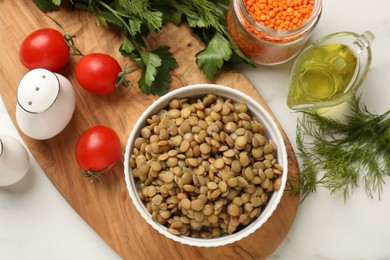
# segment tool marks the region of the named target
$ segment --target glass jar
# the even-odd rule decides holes
[[[266,26],[255,20],[248,11],[243,0],[232,0],[228,11],[227,20],[227,27],[230,35],[242,52],[251,60],[256,64],[267,65],[275,65],[283,63],[291,59],[299,53],[304,47],[312,32],[319,21],[322,10],[322,0],[315,0],[311,14],[307,21],[302,26],[289,30],[277,30]]]

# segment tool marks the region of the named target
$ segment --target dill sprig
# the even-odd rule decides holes
[[[342,121],[320,115],[314,110],[304,110],[302,118],[298,120],[296,141],[298,150],[298,155],[302,161],[302,165],[299,185],[294,189],[301,192],[304,200],[310,193],[315,192],[317,187],[321,186],[329,190],[331,194],[342,191],[346,202],[353,189],[363,184],[368,196],[372,198],[375,192],[380,199],[384,177],[390,175],[390,110],[380,115],[372,113],[361,103],[361,95],[354,95],[349,102],[349,112]]]

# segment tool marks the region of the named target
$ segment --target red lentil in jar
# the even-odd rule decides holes
[[[232,0],[229,9],[227,19],[227,25],[229,33],[243,53],[254,62],[258,64],[269,65],[276,65],[288,61],[296,55],[303,49],[313,30],[319,21],[322,9],[322,0]]]

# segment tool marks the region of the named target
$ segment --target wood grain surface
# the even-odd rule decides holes
[[[117,93],[106,96],[97,96],[89,93],[78,86],[72,71],[79,57],[72,57],[70,62],[59,73],[71,80],[76,92],[76,110],[70,123],[60,134],[46,141],[38,141],[25,136],[18,127],[15,120],[16,92],[19,81],[28,70],[19,63],[18,50],[23,39],[34,30],[46,27],[59,28],[30,1],[4,1],[0,2],[0,38],[2,47],[0,49],[0,94],[14,123],[29,149],[48,177],[66,200],[85,221],[124,259],[263,259],[272,254],[286,236],[294,220],[299,204],[299,197],[286,190],[279,206],[269,220],[256,232],[243,240],[227,246],[212,248],[202,248],[192,247],[175,242],[161,235],[144,221],[133,205],[126,189],[123,171],[123,166],[119,166],[114,173],[99,181],[93,183],[79,174],[74,155],[75,144],[80,134],[89,127],[96,125],[106,125],[112,127],[120,137],[124,151],[127,139],[139,115],[158,97],[144,95],[136,85],[139,75],[139,71],[128,78],[135,81],[134,87],[124,94]],[[186,25],[177,26],[169,25],[159,32],[149,36],[147,42],[151,48],[162,44],[170,46],[180,66],[175,70],[170,88],[174,89],[185,85],[209,82],[195,64],[194,56],[202,48],[203,44]],[[49,14],[64,27],[69,34],[76,34],[76,44],[83,53],[100,52],[108,54],[118,59],[121,64],[128,63],[131,67],[131,61],[120,56],[118,49],[123,35],[113,30],[97,26],[93,17],[86,12],[62,10]],[[262,105],[269,110],[263,99],[251,83],[239,72],[223,71],[213,83],[225,85],[235,88],[253,97]],[[289,177],[298,176],[299,172],[295,155],[287,137],[281,128],[288,149],[289,167]]]

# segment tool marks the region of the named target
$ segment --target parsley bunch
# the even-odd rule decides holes
[[[196,63],[209,80],[213,80],[219,71],[226,62],[241,60],[251,63],[239,49],[229,35],[226,29],[226,12],[230,1],[226,0],[213,1],[205,0],[114,0],[110,1],[98,0],[69,0],[70,7],[86,10],[95,16],[98,24],[115,26],[123,32],[124,38],[120,51],[123,56],[131,58],[142,70],[142,74],[138,82],[139,86],[145,94],[164,95],[168,90],[168,85],[171,80],[171,71],[179,65],[172,55],[168,46],[160,46],[152,50],[147,50],[143,37],[151,32],[160,30],[165,23],[170,22],[177,24],[185,22],[202,38],[206,45],[205,49],[196,54]],[[55,10],[66,0],[33,0],[36,5],[44,12]]]

